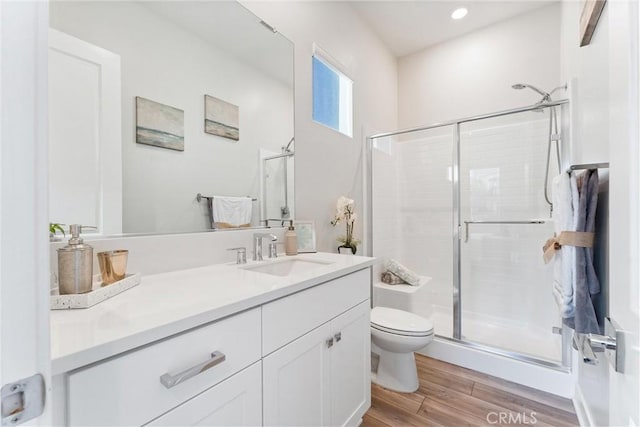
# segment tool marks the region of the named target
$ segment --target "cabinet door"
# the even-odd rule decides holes
[[[151,422],[147,426],[259,426],[262,422],[262,415],[261,362],[256,363],[190,400]]]
[[[265,426],[321,426],[330,424],[330,401],[329,378],[330,363],[329,359],[331,348],[328,347],[327,340],[332,337],[330,325],[326,323],[306,334],[263,359],[263,418]]]
[[[371,393],[370,378],[370,302],[367,300],[332,320],[331,324],[335,343],[330,352],[331,356],[331,426],[356,426],[361,418],[370,406]]]

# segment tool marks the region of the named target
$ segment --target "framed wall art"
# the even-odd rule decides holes
[[[317,252],[316,247],[316,238],[314,222],[312,221],[294,221],[294,225],[297,235],[298,253],[313,253]]]
[[[211,134],[231,139],[237,141],[239,140],[239,107],[230,103],[205,94],[205,132]]]
[[[155,146],[180,151],[184,151],[184,111],[173,107],[140,97],[136,97],[136,142],[142,144]]]
[[[606,2],[606,0],[585,0],[584,3],[579,25],[580,29],[580,47],[590,44],[592,38]]]

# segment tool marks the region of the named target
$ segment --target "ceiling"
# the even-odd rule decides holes
[[[210,44],[216,46],[239,60],[272,76],[289,86],[293,86],[293,44],[281,34],[272,31],[260,24],[260,19],[239,3],[234,1],[142,1],[141,5],[188,31],[198,36]]]
[[[556,1],[534,0],[491,1],[483,0],[424,0],[368,1],[350,1],[350,3],[355,10],[380,38],[395,56],[400,57],[414,53],[436,44],[530,11],[556,3]],[[466,7],[469,12],[465,18],[455,21],[450,16],[452,11],[459,7]]]

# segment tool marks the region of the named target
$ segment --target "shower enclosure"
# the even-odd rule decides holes
[[[265,225],[270,225],[270,222],[275,222],[284,225],[287,220],[294,218],[293,206],[294,194],[294,159],[295,155],[294,151],[289,149],[293,138],[286,147],[282,147],[282,153],[271,152],[266,150],[261,150],[260,155],[260,163],[259,167],[261,179],[260,186],[261,200],[262,198],[260,217],[261,215],[261,222]]]
[[[542,245],[554,232],[550,206],[545,197],[552,178],[559,173],[561,133],[550,125],[550,120],[560,120],[567,100],[544,102],[531,106],[418,128],[376,135],[368,139],[369,185],[369,252],[383,261],[392,257],[422,275],[431,277],[417,314],[430,318],[439,337],[491,352],[550,367],[563,368],[569,365],[568,338],[561,335],[561,319],[552,296],[553,270],[542,261]]]

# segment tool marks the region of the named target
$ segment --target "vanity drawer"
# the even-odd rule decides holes
[[[262,354],[266,355],[281,347],[365,300],[370,298],[370,269],[366,268],[311,288],[264,305],[262,310],[263,344]]]
[[[256,308],[153,344],[70,374],[68,380],[68,419],[70,425],[141,425],[177,406],[260,359],[261,325],[260,308]],[[211,367],[171,387],[164,386],[160,379],[165,373],[172,376],[207,362]],[[224,361],[220,355],[213,361],[212,352],[218,352],[224,355]],[[172,379],[165,375],[165,381]]]

